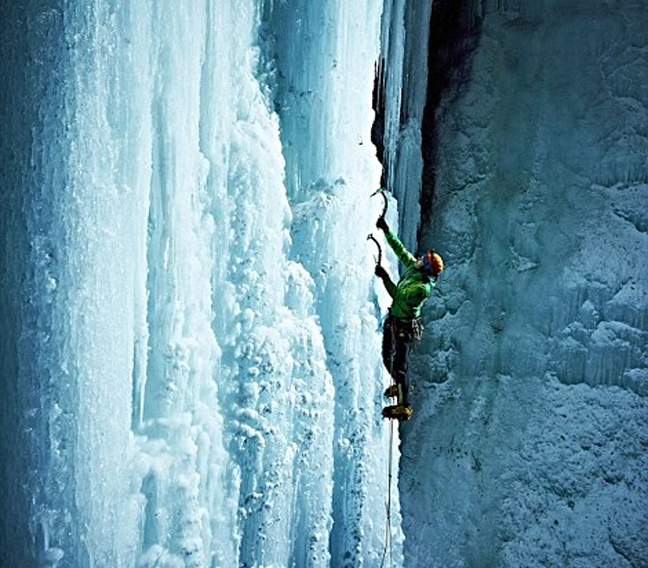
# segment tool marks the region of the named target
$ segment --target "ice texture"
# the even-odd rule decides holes
[[[647,533],[648,333],[648,236],[645,229],[648,200],[648,115],[647,6],[641,2],[486,2],[473,30],[475,49],[457,64],[436,111],[435,196],[418,244],[438,247],[448,264],[437,288],[439,296],[426,308],[427,332],[414,360],[415,416],[404,429],[400,476],[405,538],[405,566],[564,566],[575,567],[646,566],[648,562]]]
[[[382,557],[385,534],[390,424],[380,419],[381,395],[387,380],[380,359],[380,323],[388,299],[374,288],[372,245],[366,241],[381,205],[369,196],[380,184],[381,167],[370,141],[374,115],[371,104],[382,4],[377,0],[326,2],[198,1],[173,6],[147,1],[3,3],[3,74],[13,87],[3,95],[3,171],[2,426],[11,444],[2,446],[2,518],[0,548],[2,566],[91,567],[376,566]],[[394,565],[402,565],[399,502],[394,483],[390,527]],[[394,432],[394,473],[398,462],[398,435]]]
[[[408,2],[404,0],[387,0],[384,7],[381,35],[381,65],[378,76],[380,104],[384,106],[383,163],[385,170],[385,184],[398,202],[399,235],[404,244],[414,252],[417,248],[417,233],[419,225],[423,167],[422,142],[423,133],[422,128],[428,82],[428,71],[427,64],[432,2]]]
[[[2,250],[0,312],[0,565],[16,567],[378,567],[383,560],[392,567],[631,567],[648,565],[647,270],[648,139],[647,8],[641,0],[463,1],[464,23],[474,35],[451,71],[436,112],[434,133],[423,130],[426,91],[440,79],[427,73],[428,20],[437,34],[433,2],[394,0],[205,0],[171,5],[153,1],[36,1],[1,3],[0,245]],[[380,359],[380,326],[389,298],[373,277],[374,244],[366,242],[382,203],[370,197],[383,175],[392,192],[388,219],[412,251],[436,247],[448,265],[424,313],[426,333],[412,360],[414,417],[399,429],[379,418],[387,378]],[[382,165],[372,144],[374,73],[385,110]],[[423,141],[433,137],[434,195],[425,195]],[[387,516],[389,443],[394,453],[390,525]],[[384,255],[394,276],[398,268],[392,254]]]

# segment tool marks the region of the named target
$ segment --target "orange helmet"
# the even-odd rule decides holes
[[[440,272],[444,271],[444,263],[442,257],[438,253],[433,250],[431,250],[426,253],[422,256],[423,263],[423,267],[428,274],[436,278]]]

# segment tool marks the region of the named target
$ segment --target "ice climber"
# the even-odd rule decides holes
[[[375,225],[384,232],[387,242],[406,269],[397,284],[392,281],[387,271],[378,263],[374,273],[381,278],[392,300],[388,315],[384,323],[382,350],[383,362],[395,382],[385,392],[385,397],[396,398],[396,404],[385,407],[382,413],[385,418],[409,419],[412,413],[409,397],[410,383],[408,376],[409,355],[412,348],[421,338],[423,327],[420,315],[422,306],[429,296],[444,265],[441,256],[432,249],[419,258],[415,258],[389,228],[383,214]]]

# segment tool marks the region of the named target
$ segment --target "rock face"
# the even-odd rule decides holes
[[[427,109],[429,146],[419,249],[435,246],[444,256],[448,267],[424,316],[429,328],[414,360],[415,416],[403,429],[400,488],[404,514],[406,566],[551,566],[572,567],[647,566],[648,408],[648,288],[648,163],[648,48],[645,30],[648,25],[648,8],[643,2],[550,1],[464,3],[462,11],[449,18],[441,1],[432,16],[431,86],[437,77],[445,84]]]

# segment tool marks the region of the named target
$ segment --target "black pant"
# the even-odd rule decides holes
[[[410,381],[408,375],[408,368],[410,351],[420,338],[423,329],[420,318],[410,321],[401,320],[395,317],[390,313],[384,322],[382,350],[383,361],[385,366],[395,381],[402,393],[402,404],[409,406],[409,399]]]

